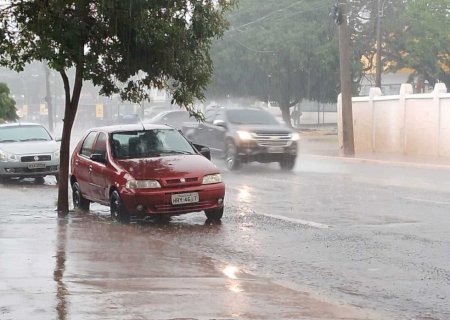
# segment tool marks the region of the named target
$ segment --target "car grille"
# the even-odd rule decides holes
[[[166,186],[190,185],[197,184],[199,180],[199,178],[197,177],[191,177],[189,178],[184,178],[184,182],[181,178],[171,179],[165,179],[164,181]]]
[[[214,202],[212,201],[200,201],[202,202],[193,203],[178,205],[165,204],[163,205],[155,205],[155,211],[158,213],[175,213],[182,212],[187,210],[191,210],[195,211],[196,210],[200,211],[204,209],[202,208],[208,207],[214,204]]]
[[[36,155],[32,156],[25,156],[21,157],[21,162],[28,162],[45,161],[49,161],[51,160],[51,156],[49,155]]]
[[[288,133],[254,133],[254,138],[259,146],[268,147],[285,147],[290,145],[292,141],[291,140],[291,135]]]

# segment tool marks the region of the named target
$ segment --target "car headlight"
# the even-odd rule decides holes
[[[296,141],[297,141],[301,138],[300,137],[299,133],[295,132],[293,134],[292,132],[291,139],[291,140]]]
[[[53,156],[55,159],[59,159],[60,157],[60,150],[55,151],[53,154]]]
[[[237,131],[238,137],[239,135],[240,140],[243,140],[244,141],[253,139],[252,134],[250,132],[244,131]]]
[[[152,189],[161,188],[161,187],[160,183],[156,180],[130,180],[125,184],[126,188],[133,189]]]
[[[15,161],[13,162],[19,161],[19,156],[15,154],[6,152],[2,150],[0,150],[0,161],[4,162],[11,161]]]
[[[207,175],[203,177],[203,181],[202,184],[213,184],[222,182],[222,179],[221,174],[213,174],[211,175]]]

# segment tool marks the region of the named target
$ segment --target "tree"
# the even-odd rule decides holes
[[[5,121],[15,121],[19,118],[18,117],[16,113],[15,100],[11,97],[10,96],[10,91],[8,87],[5,83],[0,83],[0,122]]]
[[[450,0],[438,0],[434,1],[418,0],[363,0],[359,1],[352,1],[350,22],[352,31],[353,45],[357,54],[367,62],[365,70],[360,69],[364,72],[372,71],[376,64],[376,29],[378,17],[380,14],[381,40],[381,46],[380,55],[383,72],[394,72],[403,68],[409,68],[415,70],[415,75],[426,80],[432,85],[439,81],[444,82],[450,87],[450,35],[448,31],[450,27],[450,20],[448,16],[450,9]],[[382,12],[377,12],[380,7]]]
[[[172,94],[174,102],[185,106],[192,111],[192,103],[196,97],[201,100],[212,71],[212,66],[209,51],[212,39],[221,36],[227,25],[223,14],[232,7],[234,1],[175,0],[11,0],[0,6],[0,21],[3,27],[0,32],[0,64],[21,72],[27,63],[35,60],[47,62],[50,68],[59,73],[64,84],[65,98],[65,111],[61,145],[60,172],[57,209],[60,214],[67,214],[69,210],[68,201],[68,177],[70,136],[77,109],[83,82],[89,80],[100,87],[100,93],[106,95],[119,94],[123,99],[138,102],[147,98],[148,87],[168,88]],[[74,80],[70,81],[68,71],[72,66],[75,70]]]
[[[262,101],[276,101],[281,109],[284,121],[290,125],[290,108],[305,99],[323,102],[335,101],[339,90],[339,57],[336,27],[328,15],[332,4],[327,0],[308,1],[278,0],[259,1],[255,0],[241,0],[239,9],[230,13],[229,19],[232,26],[223,39],[214,43],[212,54],[215,68],[213,82],[208,91],[209,97],[223,97],[228,95],[236,97],[254,97]]]

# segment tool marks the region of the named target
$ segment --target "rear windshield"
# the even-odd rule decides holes
[[[230,123],[237,124],[260,124],[277,125],[278,122],[271,114],[261,110],[239,109],[241,110],[227,110],[227,116]]]
[[[121,159],[140,158],[160,156],[165,156],[177,154],[194,154],[196,153],[190,144],[177,130],[171,129],[157,129],[153,130],[119,132],[111,134],[111,150],[112,148],[114,158]]]
[[[0,143],[10,142],[33,141],[48,141],[53,139],[48,132],[44,127],[38,125],[34,126],[25,125],[23,126],[12,126],[0,127]]]

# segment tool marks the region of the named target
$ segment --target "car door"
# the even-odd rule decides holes
[[[93,199],[92,195],[91,180],[90,174],[91,168],[91,163],[90,156],[91,156],[98,132],[92,130],[85,138],[83,142],[74,164],[75,167],[73,171],[81,190],[83,196],[91,200]]]
[[[223,150],[224,141],[226,132],[227,129],[222,125],[216,125],[217,121],[221,121],[221,123],[226,124],[225,108],[222,108],[217,109],[212,122],[213,123],[207,124],[208,128],[207,129],[209,141],[210,145],[209,146],[212,151],[217,154],[220,154]]]
[[[100,132],[97,137],[93,150],[92,154],[97,154],[102,155],[106,162],[94,161],[92,159],[89,167],[90,177],[90,189],[92,193],[93,197],[96,202],[103,203],[108,203],[108,177],[110,176],[107,172],[108,168],[107,155],[107,134],[103,132]]]

